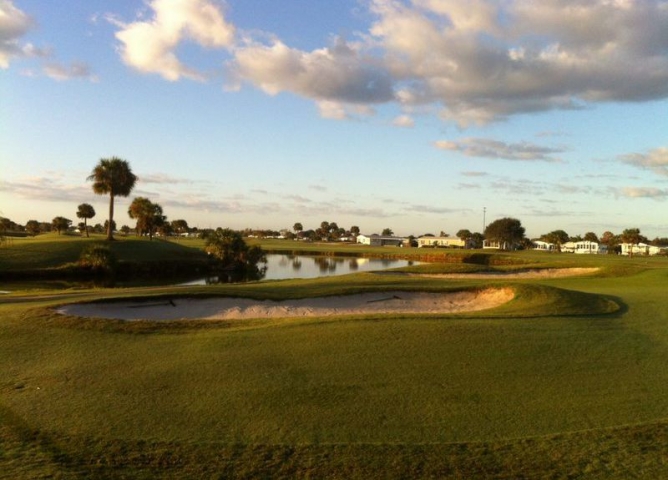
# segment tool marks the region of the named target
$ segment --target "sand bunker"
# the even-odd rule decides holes
[[[472,273],[444,274],[408,274],[411,276],[415,276],[433,278],[466,279],[541,279],[560,278],[590,274],[599,271],[599,268],[562,268],[560,269],[540,269],[504,272]]]
[[[489,309],[510,301],[514,296],[513,290],[507,288],[446,293],[404,292],[400,291],[382,292],[280,301],[265,301],[242,298],[175,298],[171,300],[137,301],[79,304],[66,305],[58,310],[59,313],[78,316],[128,320],[146,320],[159,321],[201,319],[232,319],[328,316],[339,315],[407,313],[421,313],[425,314],[462,312]]]

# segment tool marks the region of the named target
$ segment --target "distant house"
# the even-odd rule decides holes
[[[367,236],[368,235],[357,235],[357,242],[364,245],[375,246],[395,246],[402,247],[405,241],[404,237],[384,236],[375,234]]]
[[[652,256],[667,252],[668,248],[650,245],[643,243],[634,244],[626,243],[621,243],[621,255],[647,255]]]
[[[571,241],[570,241],[561,245],[561,252],[566,253],[574,253],[575,251],[575,247],[576,243]]]
[[[457,248],[469,248],[469,242],[455,237],[440,237],[424,236],[417,239],[418,244],[418,248],[427,247],[434,247]]]
[[[501,242],[493,240],[489,240],[485,239],[483,242],[483,249],[487,249],[510,250],[515,250],[517,247],[517,245],[510,242]]]
[[[538,240],[534,240],[536,241],[532,241],[533,247],[534,250],[541,251],[555,251],[557,250],[557,246],[555,244]]]
[[[579,241],[574,243],[574,253],[579,254],[607,254],[607,245],[591,241]]]

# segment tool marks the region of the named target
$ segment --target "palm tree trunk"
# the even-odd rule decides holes
[[[112,242],[113,238],[113,225],[114,203],[114,197],[113,190],[110,194],[109,217],[109,221],[107,233],[107,240]]]
[[[84,217],[84,226],[86,233],[86,237],[89,238],[89,233],[87,227],[87,219],[88,218]]]

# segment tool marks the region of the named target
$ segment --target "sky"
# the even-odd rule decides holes
[[[37,0],[0,0],[0,215],[19,223],[65,216],[77,223],[77,205],[90,202],[98,214],[89,223],[105,223],[109,197],[95,195],[87,178],[101,158],[119,157],[128,161],[139,180],[129,198],[116,198],[116,224],[134,225],[125,212],[133,198],[141,195],[161,205],[169,220],[186,219],[191,227],[289,229],[298,221],[307,230],[327,221],[371,235],[389,227],[396,235],[454,234],[462,228],[477,232],[499,217],[518,218],[531,238],[560,228],[573,236],[636,228],[650,238],[668,235],[668,0],[469,0],[114,0],[75,0],[64,2]]]

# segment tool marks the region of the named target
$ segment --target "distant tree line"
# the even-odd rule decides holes
[[[87,178],[91,182],[94,193],[101,195],[109,195],[109,218],[102,224],[88,225],[88,221],[96,216],[95,208],[85,202],[77,207],[76,216],[83,221],[78,224],[79,231],[87,236],[91,233],[106,233],[108,240],[113,240],[116,224],[113,218],[115,197],[128,197],[138,181],[127,161],[117,157],[101,158]],[[180,219],[168,222],[162,206],[145,197],[136,197],[128,209],[129,218],[136,220],[134,231],[136,235],[144,235],[152,239],[156,234],[164,236],[189,234],[196,231],[202,238],[213,238],[221,235],[220,229],[215,230],[209,229],[199,231],[195,228],[190,228],[186,220]],[[455,235],[473,248],[482,248],[484,240],[497,242],[505,248],[531,248],[532,241],[525,237],[525,230],[518,219],[507,217],[491,222],[482,233],[461,229]],[[360,234],[360,226],[354,225],[347,229],[339,226],[337,222],[322,221],[318,227],[306,230],[301,222],[295,222],[291,231],[287,229],[280,231],[257,229],[246,229],[237,233],[242,237],[273,237],[319,241],[355,240]],[[609,251],[622,243],[668,245],[668,238],[656,238],[651,241],[641,234],[639,228],[630,228],[617,235],[607,230],[599,237],[592,231],[583,235],[569,236],[564,230],[555,230],[540,236],[540,240],[554,244],[559,249],[567,242],[585,240],[606,244]],[[54,230],[60,234],[70,231],[73,221],[63,216],[56,216],[49,223],[30,219],[24,226],[0,216],[0,241],[10,234],[24,233],[33,236]],[[128,225],[122,225],[121,234],[128,235],[132,230]],[[394,236],[392,228],[385,228],[380,235]],[[411,245],[416,244],[414,235],[410,235]],[[445,237],[450,236],[442,230],[440,236]],[[434,236],[428,233],[422,236]]]
[[[124,224],[119,231],[124,235],[134,234],[152,237],[156,235],[171,236],[193,234],[203,238],[217,231],[216,229],[201,229],[190,227],[186,219],[167,220],[160,205],[142,197],[136,197],[127,212],[136,222],[134,229]],[[657,237],[650,239],[643,235],[639,228],[628,228],[617,234],[610,231],[603,232],[600,236],[591,231],[582,234],[570,235],[562,229],[554,230],[539,236],[535,239],[551,243],[559,249],[567,242],[590,241],[606,245],[611,253],[623,243],[637,244],[642,243],[658,246],[668,245],[668,237]],[[331,241],[345,239],[353,241],[360,233],[360,228],[355,225],[347,229],[339,227],[337,223],[323,221],[318,228],[305,230],[301,222],[295,222],[292,231],[284,230],[280,231],[268,229],[244,229],[237,232],[244,237],[302,239],[317,241]],[[524,237],[524,230],[519,220],[504,218],[491,223],[487,227],[484,233],[472,232],[467,229],[460,229],[455,236],[460,239],[466,241],[470,248],[482,248],[484,240],[504,241],[513,242],[517,248],[531,248],[532,241]],[[0,239],[17,234],[33,236],[50,232],[56,232],[60,234],[73,231],[73,221],[63,216],[56,216],[50,222],[31,219],[24,224],[20,224],[6,217],[0,217]],[[77,225],[80,235],[109,233],[109,220],[89,226],[86,221],[95,217],[95,210],[90,204],[80,204],[75,212],[78,218],[84,220]],[[388,227],[382,231],[382,235],[394,234]],[[117,230],[116,222],[112,220],[112,232]],[[448,233],[441,231],[438,236],[449,237]],[[417,236],[409,234],[408,239],[415,240]],[[420,236],[436,236],[431,233],[426,233]]]

